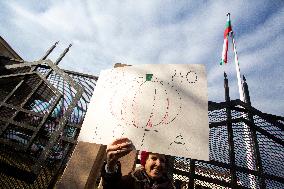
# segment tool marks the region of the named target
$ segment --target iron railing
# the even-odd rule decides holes
[[[4,188],[52,188],[55,184],[58,177],[62,172],[76,144],[82,122],[98,78],[88,75],[61,69],[57,66],[58,61],[54,62],[45,59],[46,55],[42,60],[30,63],[22,61],[18,65],[16,60],[0,57],[0,61],[7,66],[1,67],[0,78],[0,183]],[[225,76],[225,102],[218,103],[209,101],[208,113],[210,130],[209,134],[210,160],[207,161],[177,157],[173,157],[170,171],[177,187],[194,188],[284,188],[284,165],[283,161],[284,153],[284,117],[272,115],[261,112],[251,106],[246,82],[244,82],[245,96],[245,102],[238,100],[230,100],[228,81]]]
[[[225,75],[225,102],[218,103],[214,102],[209,102],[209,112],[208,110],[210,132],[209,130],[209,149],[210,147],[209,161],[204,161],[200,160],[175,157],[172,166],[173,178],[178,188],[181,188],[181,184],[185,188],[274,188],[284,188],[284,164],[283,160],[284,156],[284,118],[282,117],[263,113],[251,106],[249,96],[247,84],[244,79],[245,98],[245,102],[238,100],[230,100],[228,81]]]
[[[19,65],[17,61],[6,57],[0,57],[1,65],[7,65],[1,67],[0,78],[0,180],[0,185],[6,188],[52,188],[58,176],[63,170],[77,142],[77,138],[93,91],[97,81],[97,77],[61,69],[56,64],[49,60],[43,60],[32,62],[26,62],[22,61]]]

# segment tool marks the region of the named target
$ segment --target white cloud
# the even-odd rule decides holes
[[[233,27],[236,34],[236,39],[242,73],[248,77],[248,84],[252,83],[250,88],[253,105],[262,107],[270,113],[283,115],[284,104],[282,95],[270,100],[278,105],[272,108],[263,100],[275,93],[283,93],[284,77],[275,68],[282,69],[283,39],[283,27],[284,7],[281,1],[270,3],[263,1],[232,1],[224,3],[223,1],[169,1],[82,1],[73,0],[57,2],[48,1],[37,6],[32,2],[9,1],[0,3],[4,10],[0,15],[1,20],[6,20],[1,24],[0,33],[25,60],[38,60],[55,41],[60,40],[60,43],[50,57],[54,61],[69,43],[73,43],[72,48],[60,64],[63,68],[98,75],[100,70],[112,67],[113,63],[120,62],[131,64],[156,63],[202,63],[207,66],[209,93],[209,100],[224,101],[223,82],[223,70],[227,72],[230,79],[231,98],[238,98],[235,68],[232,58],[233,53],[230,46],[229,64],[224,67],[218,66],[221,55],[223,39],[223,31],[226,19],[226,13],[231,11]],[[273,82],[281,86],[276,90],[268,90],[263,87],[260,92],[255,88],[268,85],[273,85]],[[264,75],[269,73],[271,79],[265,79],[262,84],[257,81],[260,73]]]

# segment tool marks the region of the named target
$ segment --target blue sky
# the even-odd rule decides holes
[[[226,13],[230,12],[239,58],[241,73],[246,76],[249,87],[252,105],[263,112],[284,116],[284,67],[283,63],[284,47],[284,0],[220,1],[189,1],[148,0],[142,1],[127,0],[123,1],[79,1],[74,0],[48,1],[33,0],[29,1],[5,1],[0,1],[1,10],[0,15],[1,24],[0,34],[14,49],[21,57],[28,61],[32,61],[40,59],[51,45],[60,40],[59,45],[49,57],[54,61],[71,42],[73,45],[69,52],[60,64],[62,68],[95,75],[99,75],[100,70],[111,68],[115,62],[120,62],[130,64],[165,64],[169,63],[192,64],[206,64],[208,83],[208,96],[211,101],[224,101],[223,77],[224,70],[228,73],[230,85],[231,99],[239,98],[232,48],[229,44],[229,63],[225,66],[219,66],[223,43],[223,34],[226,18]]]

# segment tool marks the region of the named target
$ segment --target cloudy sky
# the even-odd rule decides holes
[[[284,34],[284,1],[280,0],[222,1],[189,0],[185,1],[179,0],[145,0],[97,1],[93,0],[85,1],[68,0],[54,1],[43,1],[39,0],[21,1],[4,0],[0,2],[1,11],[0,16],[1,25],[0,34],[22,58],[28,61],[38,60],[43,56],[47,49],[57,41],[60,41],[58,46],[49,57],[54,61],[71,42],[73,45],[69,52],[60,64],[62,68],[95,75],[99,75],[100,70],[111,68],[117,62],[132,64],[165,64],[169,63],[192,64],[205,64],[207,71],[209,100],[219,102],[224,101],[223,76],[224,69],[228,74],[230,85],[231,99],[239,98],[232,47],[230,43],[229,50],[229,63],[225,66],[219,66],[223,42],[223,35],[227,12],[230,12],[239,58],[241,74],[246,76],[249,87],[252,105],[263,112],[284,116]]]

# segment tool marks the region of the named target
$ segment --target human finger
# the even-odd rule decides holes
[[[127,142],[119,144],[115,145],[108,145],[107,147],[107,151],[106,149],[107,153],[109,151],[114,151],[118,150],[122,148],[128,148],[132,146],[133,146],[132,142]]]
[[[128,148],[133,146],[133,143],[131,142],[127,142],[123,143],[116,145],[120,148]]]
[[[124,156],[130,152],[132,150],[129,148],[126,148],[122,149],[114,151],[109,151],[107,154],[107,158],[109,162],[109,160],[113,161],[112,160],[116,161],[120,158]]]
[[[108,155],[111,154],[118,154],[125,151],[131,151],[136,148],[134,146],[132,143],[128,143],[126,144],[121,146],[117,145],[115,146],[111,146],[108,148],[107,148],[106,152]]]
[[[110,143],[114,145],[127,142],[131,142],[132,141],[125,137],[121,137],[123,138],[119,138],[113,141],[114,142]]]
[[[128,154],[129,153],[134,149],[130,148],[122,148],[122,149],[115,151],[111,152],[112,155],[116,157],[116,159],[120,158]]]

